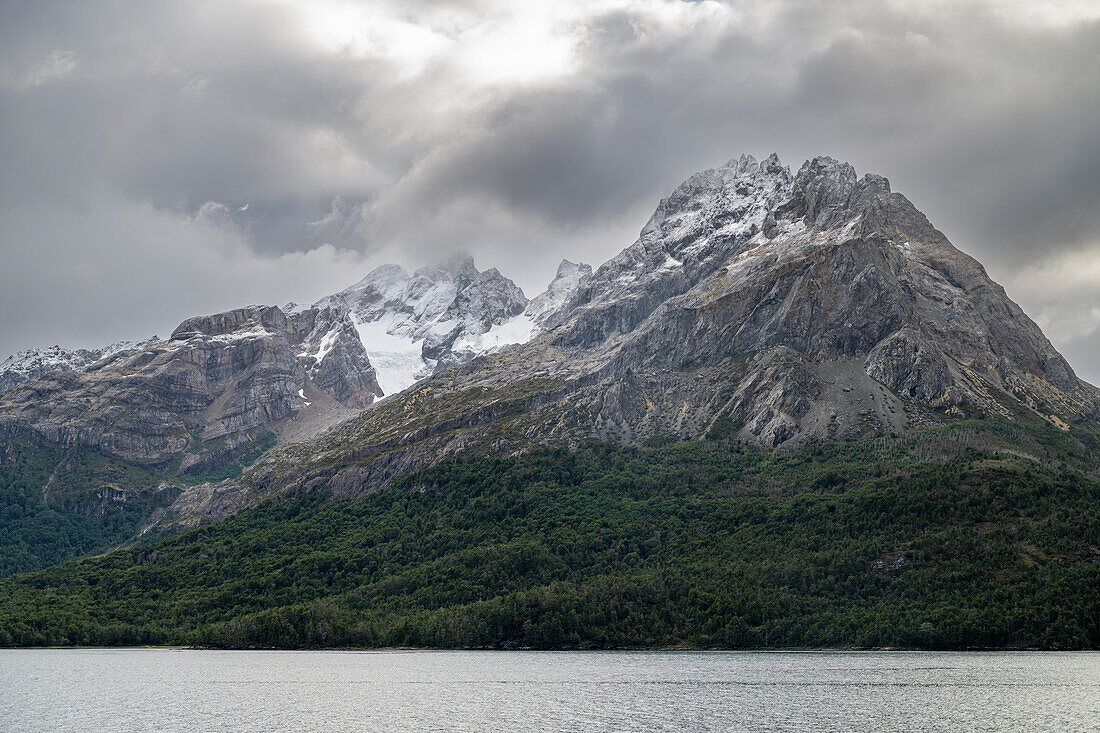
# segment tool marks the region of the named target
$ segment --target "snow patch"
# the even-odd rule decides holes
[[[209,337],[211,341],[226,343],[244,340],[250,340],[260,338],[266,338],[273,335],[262,326],[256,325],[252,327],[224,334],[220,334]]]
[[[509,345],[529,342],[533,335],[536,327],[535,321],[529,314],[523,313],[503,323],[495,325],[483,334],[468,334],[456,340],[453,348],[456,352],[471,351],[478,353],[491,353],[499,350]]]
[[[338,335],[338,330],[334,328],[328,331],[321,340],[316,357],[316,365],[320,365],[324,359],[331,351],[335,345]]]
[[[385,396],[402,392],[428,373],[428,365],[422,357],[423,339],[417,340],[407,337],[388,333],[386,324],[382,321],[365,322],[360,320],[353,311],[350,316],[369,360],[375,371],[376,379]]]

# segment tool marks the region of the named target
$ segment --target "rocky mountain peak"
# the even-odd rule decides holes
[[[555,325],[558,316],[571,302],[581,288],[592,276],[593,271],[591,265],[574,263],[564,259],[559,265],[554,278],[545,291],[531,300],[524,314],[541,330]]]
[[[615,401],[612,435],[620,437],[666,424],[663,408],[682,415],[695,401],[690,388],[678,408],[644,386],[643,373],[671,388],[670,370],[711,368],[729,358],[748,366],[723,411],[739,424],[742,439],[773,445],[789,440],[901,429],[912,420],[939,420],[923,410],[1009,414],[998,393],[1063,423],[1098,413],[1098,392],[1080,381],[1034,323],[990,279],[980,264],[955,248],[883,175],[858,175],[850,164],[822,155],[804,163],[793,176],[774,154],[761,163],[745,154],[720,167],[692,175],[660,203],[636,242],[584,279],[567,305],[556,312],[550,337],[554,345],[616,378]],[[646,394],[624,403],[633,385]],[[640,404],[649,405],[645,417],[629,414]]]
[[[282,309],[275,306],[252,305],[212,315],[193,317],[182,322],[171,334],[169,341],[178,341],[196,337],[213,337],[235,335],[241,336],[244,331],[259,336],[287,329],[287,318]]]
[[[851,212],[849,205],[853,191],[857,184],[857,178],[854,168],[848,163],[841,163],[828,156],[821,156],[807,162],[800,168],[793,181],[792,198],[801,200],[806,208],[805,216],[807,225],[826,227],[834,226],[847,219]]]
[[[761,231],[769,214],[782,202],[790,198],[792,177],[774,153],[760,164],[750,155],[743,155],[718,168],[705,170],[689,177],[660,202],[635,243],[597,269],[579,290],[573,302],[579,316],[559,337],[564,345],[593,345],[634,330],[660,303],[684,292],[722,267],[743,243]]]
[[[525,322],[503,328],[523,313],[528,301],[520,288],[494,268],[479,271],[470,256],[461,254],[441,263],[416,269],[411,275],[398,265],[381,266],[354,285],[313,305],[321,315],[305,342],[305,352],[320,352],[325,335],[349,327],[355,332],[377,374],[382,391],[387,395],[398,392],[442,367],[458,364],[486,351],[529,338],[532,328]]]
[[[791,178],[774,158],[756,167],[746,155],[724,167],[692,176],[661,204],[638,242],[595,274],[597,291],[579,305],[562,344],[621,349],[614,359],[635,374],[640,363],[707,364],[725,358],[766,353],[779,355],[744,385],[732,413],[744,422],[743,438],[774,444],[801,436],[825,437],[874,423],[884,430],[899,429],[898,406],[851,392],[867,376],[902,399],[915,399],[932,408],[1008,414],[994,394],[1000,390],[1045,416],[1064,421],[1097,412],[1096,389],[1081,383],[1034,323],[990,279],[980,264],[953,247],[903,195],[891,191],[888,179],[871,173],[859,178],[851,165],[825,156],[805,162]],[[643,254],[663,252],[681,262],[680,266],[661,265]],[[849,386],[834,394],[839,379]],[[852,408],[863,400],[862,412]]]
[[[751,228],[754,221],[759,225],[768,206],[774,204],[777,198],[786,193],[791,181],[789,170],[780,164],[777,156],[773,154],[760,164],[752,155],[744,155],[716,169],[708,169],[695,174],[682,183],[666,198],[662,200],[641,233],[640,241],[675,238],[707,225],[715,225],[720,232],[724,225],[735,225],[723,233],[732,234],[739,230]],[[735,226],[744,221],[744,227]]]

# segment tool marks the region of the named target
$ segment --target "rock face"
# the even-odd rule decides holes
[[[24,383],[57,371],[82,371],[100,360],[121,352],[144,348],[158,341],[157,336],[141,341],[121,341],[108,346],[95,349],[81,349],[69,350],[56,345],[48,348],[32,348],[21,351],[0,362],[0,393]]]
[[[93,447],[110,456],[137,464],[166,467],[178,460],[177,471],[202,474],[270,443],[270,431],[312,404],[322,407],[362,407],[381,394],[359,341],[337,332],[328,347],[339,361],[339,370],[328,367],[301,349],[302,335],[308,333],[317,314],[313,309],[289,318],[277,307],[253,306],[215,315],[192,318],[180,324],[168,340],[107,357],[80,371],[56,372],[6,392],[0,399],[0,435],[24,434],[59,445],[80,444]]]

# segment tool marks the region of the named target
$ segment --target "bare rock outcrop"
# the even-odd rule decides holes
[[[381,394],[359,341],[346,339],[333,347],[343,360],[334,376],[323,369],[311,371],[312,363],[300,355],[300,315],[289,318],[278,307],[253,306],[185,320],[168,339],[103,359],[83,371],[56,372],[5,392],[0,399],[0,434],[24,435],[58,445],[81,444],[133,464],[175,469],[185,473],[204,473],[270,443],[271,431],[310,406],[304,390],[326,394],[335,404],[362,406]]]

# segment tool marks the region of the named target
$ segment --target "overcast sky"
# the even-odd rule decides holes
[[[889,177],[958,247],[980,259],[1088,380],[1100,383],[1100,6],[1092,0],[783,1],[535,0],[376,1],[0,2],[0,356],[27,346],[82,346],[170,331],[183,317],[254,303],[306,302],[343,288],[386,261],[417,267],[463,249],[517,281],[531,297],[544,287],[562,257],[598,264],[632,242],[660,198],[691,173],[748,151],[760,158],[775,150],[791,168],[819,153]]]

